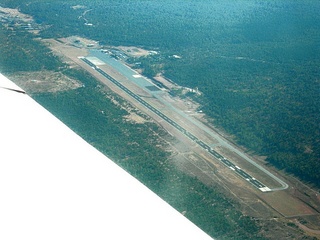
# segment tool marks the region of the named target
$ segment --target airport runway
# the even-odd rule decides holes
[[[272,190],[249,174],[214,150],[207,144],[201,140],[174,121],[157,109],[144,100],[112,77],[102,70],[97,66],[85,57],[81,57],[81,60],[88,64],[90,66],[110,81],[121,89],[140,103],[163,119],[182,133],[209,153],[216,159],[222,163],[230,169],[235,172],[240,176],[262,192],[268,192]]]

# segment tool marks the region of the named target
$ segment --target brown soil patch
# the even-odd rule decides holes
[[[25,22],[29,22],[33,21],[33,20],[32,16],[25,14],[22,13],[17,9],[6,8],[0,7],[0,12],[1,12],[8,15],[9,16],[13,18],[18,18],[23,21]]]
[[[115,48],[118,49],[124,52],[129,56],[133,57],[137,57],[148,56],[150,54],[149,51],[146,50],[141,48],[129,46],[120,46]]]
[[[98,79],[103,84],[122,97],[130,102],[135,109],[135,112],[124,106],[130,114],[125,118],[135,122],[143,121],[137,113],[137,110],[153,118],[153,120],[166,129],[169,134],[173,136],[169,143],[175,155],[172,157],[181,169],[191,175],[195,176],[209,186],[218,186],[229,196],[239,203],[239,210],[248,215],[262,220],[266,225],[269,220],[268,230],[271,226],[278,227],[279,233],[284,229],[283,233],[290,233],[291,230],[296,231],[287,223],[291,223],[292,218],[302,218],[316,215],[320,215],[313,206],[319,205],[319,199],[312,197],[307,198],[297,194],[293,189],[299,189],[299,192],[305,193],[306,186],[297,183],[297,179],[290,178],[282,172],[277,171],[284,179],[290,185],[290,189],[282,191],[263,193],[249,184],[225,166],[214,159],[205,151],[192,142],[176,129],[167,123],[162,119],[148,110],[131,97],[126,94],[101,76],[93,69],[78,59],[78,56],[85,56],[86,49],[82,49],[69,45],[56,42],[53,46],[55,51],[64,55],[64,58],[85,69]],[[135,93],[142,97],[152,105],[162,110],[162,112],[201,139],[212,145],[217,144],[208,134],[196,127],[189,124],[181,117],[165,108],[164,104],[155,99],[142,89],[127,81],[128,80],[109,66],[108,65],[98,66]],[[166,101],[177,102],[173,105],[183,111],[193,111],[195,113],[196,105],[192,106],[183,100],[175,101],[178,99],[167,97]],[[226,151],[221,148],[219,149],[235,162],[240,165],[241,161],[238,156],[230,151]],[[316,219],[310,218],[309,221],[316,226],[320,226]],[[255,171],[244,164],[243,169],[250,171]],[[270,235],[277,239],[277,235],[270,231]],[[284,221],[281,227],[277,219]],[[197,116],[197,119],[205,119],[204,116]],[[313,196],[314,190],[306,193]],[[288,237],[289,235],[280,235],[278,236]],[[269,166],[265,166],[269,171]],[[221,131],[214,130],[219,133]],[[274,168],[270,169],[274,172]]]
[[[131,112],[130,111],[129,115],[125,116],[126,120],[140,124],[142,124],[146,122],[147,122],[147,120],[140,116],[135,113]]]
[[[70,78],[59,72],[47,71],[37,71],[35,72],[20,72],[13,75],[9,76],[14,82],[28,93],[31,94],[35,93],[48,92],[56,92],[65,91],[82,87],[82,85],[79,81]]]
[[[273,192],[266,194],[261,195],[261,199],[262,199],[268,203],[274,209],[281,214],[286,217],[290,217],[308,215],[313,215],[317,213],[311,208],[290,194],[288,194],[288,190],[284,191],[279,191]]]
[[[173,89],[178,87],[177,85],[172,82],[171,82],[162,75],[160,74],[156,74],[158,75],[154,77],[154,79],[160,82],[170,89]]]
[[[299,228],[308,233],[308,235],[315,237],[318,239],[320,239],[320,230],[312,229],[303,224],[298,221],[300,220],[295,219],[294,222]]]

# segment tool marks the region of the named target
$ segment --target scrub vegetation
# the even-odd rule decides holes
[[[151,121],[140,124],[125,119],[128,113],[122,106],[125,100],[106,90],[89,74],[79,69],[70,69],[53,56],[48,49],[27,32],[22,30],[18,34],[10,29],[11,37],[11,44],[0,46],[0,51],[4,52],[3,48],[12,54],[6,55],[5,62],[13,62],[20,54],[21,49],[29,49],[29,54],[25,55],[21,66],[1,64],[1,72],[8,75],[24,72],[30,72],[47,70],[58,71],[72,79],[77,79],[81,86],[75,89],[65,91],[32,93],[33,98],[40,103],[91,144],[108,156],[147,186],[210,235],[220,239],[266,239],[260,234],[261,224],[254,219],[242,215],[236,203],[226,197],[217,189],[207,186],[197,179],[189,176],[177,169],[170,160],[170,152],[166,151],[167,143],[164,139],[172,138],[163,129]],[[4,37],[9,32],[4,28],[0,29]],[[33,60],[39,58],[43,61],[34,64]]]
[[[86,86],[75,90],[52,94],[37,94],[33,97],[45,106],[86,140],[108,156],[155,192],[179,211],[209,234],[220,239],[248,239],[253,237],[257,239],[265,239],[259,235],[260,227],[255,220],[244,216],[237,209],[237,204],[224,196],[219,190],[206,186],[198,180],[183,173],[170,161],[170,153],[163,150],[167,148],[166,142],[158,137],[169,138],[168,134],[154,123],[139,124],[126,121],[125,117],[128,113],[114,104],[99,87],[95,79],[85,72],[68,70],[68,75],[81,81]],[[123,100],[114,95],[113,98],[120,104]]]
[[[6,74],[13,73],[19,71],[24,71],[55,70],[59,70],[59,68],[64,66],[57,57],[54,56],[49,49],[38,41],[34,40],[34,36],[24,30],[9,29],[0,24],[0,51],[1,55],[0,60],[0,72]]]
[[[204,94],[196,100],[203,104],[203,109],[215,125],[221,127],[235,136],[236,141],[259,154],[267,156],[267,161],[281,169],[285,170],[319,187],[320,179],[320,141],[319,125],[320,113],[319,83],[320,48],[319,43],[320,27],[320,4],[316,1],[236,1],[165,1],[114,1],[110,0],[100,1],[34,1],[29,4],[19,3],[7,0],[9,6],[18,6],[23,12],[33,15],[37,22],[48,26],[41,33],[41,37],[55,37],[78,35],[97,40],[102,44],[136,46],[160,51],[160,55],[137,60],[144,64],[145,73],[150,76],[160,72],[179,84],[193,88],[197,87]],[[174,54],[178,54],[182,59],[169,58]]]
[[[231,1],[176,1],[117,1],[113,0],[97,1],[82,0],[76,1],[47,0],[43,1],[3,0],[1,6],[18,8],[23,12],[34,16],[36,23],[44,26],[38,37],[53,38],[77,35],[97,40],[102,44],[113,45],[139,46],[158,51],[158,55],[136,60],[144,64],[149,77],[160,72],[179,84],[193,88],[198,87],[203,94],[195,97],[212,122],[235,136],[236,141],[261,155],[265,155],[270,163],[320,187],[320,135],[319,131],[320,107],[319,97],[320,81],[319,37],[320,33],[320,4],[316,1]],[[167,161],[170,155],[166,150],[166,143],[158,137],[170,137],[160,127],[152,123],[137,124],[123,120],[128,113],[114,104],[106,95],[112,93],[104,91],[90,75],[82,71],[68,68],[31,34],[20,28],[9,28],[0,26],[0,72],[9,74],[19,71],[38,71],[43,70],[58,71],[82,83],[84,87],[62,92],[34,94],[34,98],[49,109],[85,139],[118,163],[213,237],[223,239],[265,239],[260,232],[267,224],[243,215],[237,210],[237,204],[226,197],[217,189],[205,185],[198,180],[184,174]],[[173,54],[180,55],[180,59],[170,58]],[[124,101],[114,95],[118,102]]]

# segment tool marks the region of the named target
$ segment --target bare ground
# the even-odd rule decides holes
[[[303,184],[295,178],[273,168],[265,165],[270,171],[282,177],[289,185],[289,189],[275,192],[264,193],[254,188],[249,184],[220,163],[214,160],[208,153],[201,149],[170,125],[151,112],[146,109],[133,99],[101,76],[94,70],[77,58],[86,55],[86,49],[80,49],[71,45],[66,41],[64,43],[53,40],[46,40],[53,51],[73,67],[80,67],[85,69],[98,79],[102,83],[107,87],[128,101],[132,104],[130,108],[134,108],[149,116],[156,122],[167,130],[170,135],[175,136],[168,142],[172,149],[172,161],[184,171],[189,174],[197,177],[202,181],[209,186],[214,186],[218,187],[239,204],[239,208],[246,215],[254,217],[266,229],[272,229],[272,231],[263,233],[273,239],[302,239],[303,233],[320,238],[319,232],[320,200],[316,191]],[[198,129],[185,125],[184,120],[166,111],[162,103],[156,101],[146,92],[129,82],[120,74],[109,66],[103,66],[104,70],[113,77],[121,82],[137,94],[144,96],[146,101],[150,101],[154,106],[158,106],[162,111],[192,132],[198,131],[198,136],[205,136],[205,140],[214,145],[215,141]],[[206,122],[205,116],[201,115],[196,112],[197,104],[188,99],[184,100],[175,98],[167,100],[174,102],[175,106],[184,111],[191,111],[190,114],[195,114],[198,119]],[[220,151],[253,175],[256,174],[256,170],[245,163],[235,154],[221,147]],[[129,108],[127,119],[141,123],[143,123],[146,119],[134,113]],[[272,180],[262,176],[263,182],[276,185]],[[250,156],[258,162],[264,164],[263,158],[257,158]],[[215,130],[220,133],[221,131]]]
[[[31,94],[42,92],[54,92],[65,91],[82,87],[81,83],[75,79],[72,79],[59,72],[47,71],[37,71],[35,72],[20,72],[9,76],[13,81],[28,93]]]
[[[148,56],[150,54],[149,51],[148,51],[144,49],[132,46],[131,47],[125,46],[118,46],[120,47],[115,47],[118,49],[123,51],[124,52],[128,55],[134,57]]]

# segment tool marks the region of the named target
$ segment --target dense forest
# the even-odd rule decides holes
[[[67,74],[81,81],[87,87],[56,94],[38,94],[33,97],[49,109],[64,122],[70,126],[88,141],[141,181],[174,207],[180,212],[186,211],[185,216],[195,223],[210,235],[222,239],[249,239],[253,237],[257,239],[265,239],[259,234],[260,228],[259,223],[249,217],[242,215],[236,208],[237,204],[229,200],[216,188],[209,187],[198,180],[183,173],[168,161],[170,154],[164,151],[166,143],[157,136],[161,135],[164,139],[169,137],[163,129],[152,123],[136,124],[125,120],[126,111],[118,107],[111,101],[106,99],[104,91],[97,87],[97,82],[88,74],[81,72],[68,70]],[[113,97],[119,102],[123,101],[115,95]],[[105,114],[101,114],[102,108]]]
[[[0,51],[1,55],[0,60],[0,72],[5,73],[10,73],[20,71],[28,71],[51,70],[57,70],[65,65],[56,57],[55,57],[49,49],[43,45],[39,44],[39,42],[33,40],[34,36],[30,33],[23,31],[18,30],[18,31],[8,29],[0,24],[0,40],[1,38]],[[14,47],[12,47],[12,43],[14,43]],[[44,59],[43,56],[47,56]]]
[[[10,77],[22,71],[28,72],[45,70],[54,71],[59,71],[69,77],[80,81],[83,87],[66,91],[50,93],[34,93],[32,97],[40,103],[91,144],[108,156],[151,189],[188,218],[213,237],[221,239],[266,239],[260,232],[263,224],[250,217],[243,215],[238,209],[238,204],[225,196],[218,187],[209,187],[197,179],[182,172],[170,161],[170,154],[167,150],[167,143],[164,139],[172,140],[165,130],[150,121],[140,124],[127,120],[126,117],[129,113],[120,106],[125,106],[147,120],[150,118],[132,107],[120,97],[105,89],[87,72],[77,69],[70,69],[62,63],[39,41],[34,39],[33,35],[23,30],[7,29],[0,25],[0,33],[4,41],[0,43],[1,60],[0,64],[1,72]],[[15,64],[15,60],[21,56],[21,52],[26,52],[19,65]],[[6,44],[9,38],[12,44]]]
[[[27,1],[2,0],[0,6],[15,7],[35,17],[36,22],[45,26],[40,33],[41,38],[79,35],[98,40],[103,44],[118,45],[133,45],[158,50],[160,55],[142,60],[151,75],[160,71],[167,77],[184,86],[197,87],[204,94],[195,98],[213,123],[234,135],[236,141],[262,155],[266,155],[270,163],[320,187],[320,135],[319,131],[320,51],[320,3],[311,0],[257,1],[219,1],[203,0],[197,1],[165,0],[160,2],[153,0],[123,1],[109,0],[99,1],[79,0],[61,1],[57,0]],[[125,112],[106,99],[105,94],[90,76],[83,72],[69,70],[30,34],[25,31],[10,30],[0,27],[0,72],[11,73],[17,71],[58,70],[69,76],[79,80],[87,87],[55,94],[39,94],[34,97],[70,125],[88,141],[105,153],[142,181],[180,211],[187,211],[186,216],[198,224],[212,236],[221,239],[258,239],[260,230],[257,222],[235,210],[236,206],[217,190],[207,187],[198,180],[185,175],[164,160],[170,155],[162,150],[166,144],[155,137],[155,132],[168,137],[158,126],[149,123],[141,125],[123,121]],[[182,59],[169,58],[173,54],[178,54]],[[101,109],[108,109],[105,116],[101,114]],[[135,146],[142,146],[146,151],[142,152]],[[125,144],[122,139],[130,139]]]
[[[320,145],[319,138],[320,100],[319,96],[320,54],[320,4],[316,1],[294,1],[290,0],[278,1],[204,1],[114,1],[110,0],[98,1],[35,1],[29,4],[18,3],[7,0],[9,6],[19,7],[22,11],[34,15],[37,22],[49,26],[41,32],[41,37],[53,37],[79,35],[98,40],[103,44],[118,45],[132,45],[159,50],[162,54],[156,59],[152,59],[152,65],[146,66],[149,75],[159,71],[181,85],[198,88],[204,95],[196,100],[202,103],[203,109],[215,125],[223,128],[235,136],[237,142],[253,150],[258,154],[267,156],[267,161],[274,165],[318,186],[320,182]],[[167,58],[173,53],[183,57],[179,60]]]

